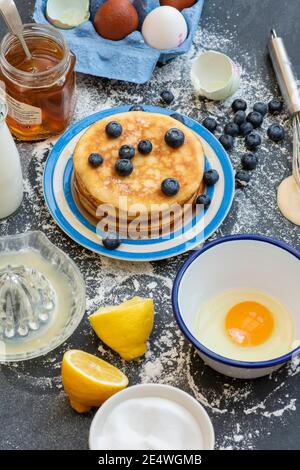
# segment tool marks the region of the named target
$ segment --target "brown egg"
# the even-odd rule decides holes
[[[184,9],[184,8],[188,8],[192,6],[196,3],[196,0],[160,0],[160,5],[163,6],[170,6],[174,7],[180,11]]]
[[[99,35],[106,39],[115,40],[120,40],[124,38],[129,34],[137,29],[139,20],[138,15],[136,10],[129,0],[107,0],[98,10],[95,16],[94,22],[94,26]]]

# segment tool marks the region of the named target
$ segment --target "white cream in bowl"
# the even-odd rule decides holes
[[[214,431],[210,420],[204,408],[192,397],[186,393],[174,387],[157,384],[147,384],[130,387],[114,395],[102,405],[96,414],[91,426],[89,442],[91,450],[212,450],[214,446]]]
[[[182,406],[168,399],[156,397],[143,397],[145,398],[130,399],[116,406],[112,412],[107,418],[99,432],[96,439],[97,448],[115,450],[125,449],[136,450],[150,450],[173,449],[179,450],[190,449],[197,449],[203,447],[203,437],[202,432],[195,418]]]

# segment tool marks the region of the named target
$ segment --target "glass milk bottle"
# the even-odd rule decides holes
[[[23,197],[23,184],[19,153],[12,136],[8,128],[5,120],[7,115],[7,105],[0,99],[0,219],[6,218],[17,210],[21,204]]]

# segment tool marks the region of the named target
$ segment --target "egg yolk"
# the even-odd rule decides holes
[[[261,344],[267,340],[271,336],[274,326],[274,322],[272,314],[267,308],[259,303],[251,301],[245,301],[247,302],[242,302],[232,307],[227,314],[225,321],[225,328],[231,339],[233,341],[241,346],[256,346]]]

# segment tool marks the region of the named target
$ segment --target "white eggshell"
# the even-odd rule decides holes
[[[142,33],[145,40],[148,45],[154,48],[162,50],[165,49],[173,49],[179,47],[186,39],[188,32],[187,24],[183,15],[178,10],[173,7],[165,6],[161,6],[151,11],[145,19],[142,28]]]
[[[49,22],[55,26],[62,29],[71,29],[78,26],[89,19],[90,15],[90,0],[48,0],[46,7],[46,16]]]

